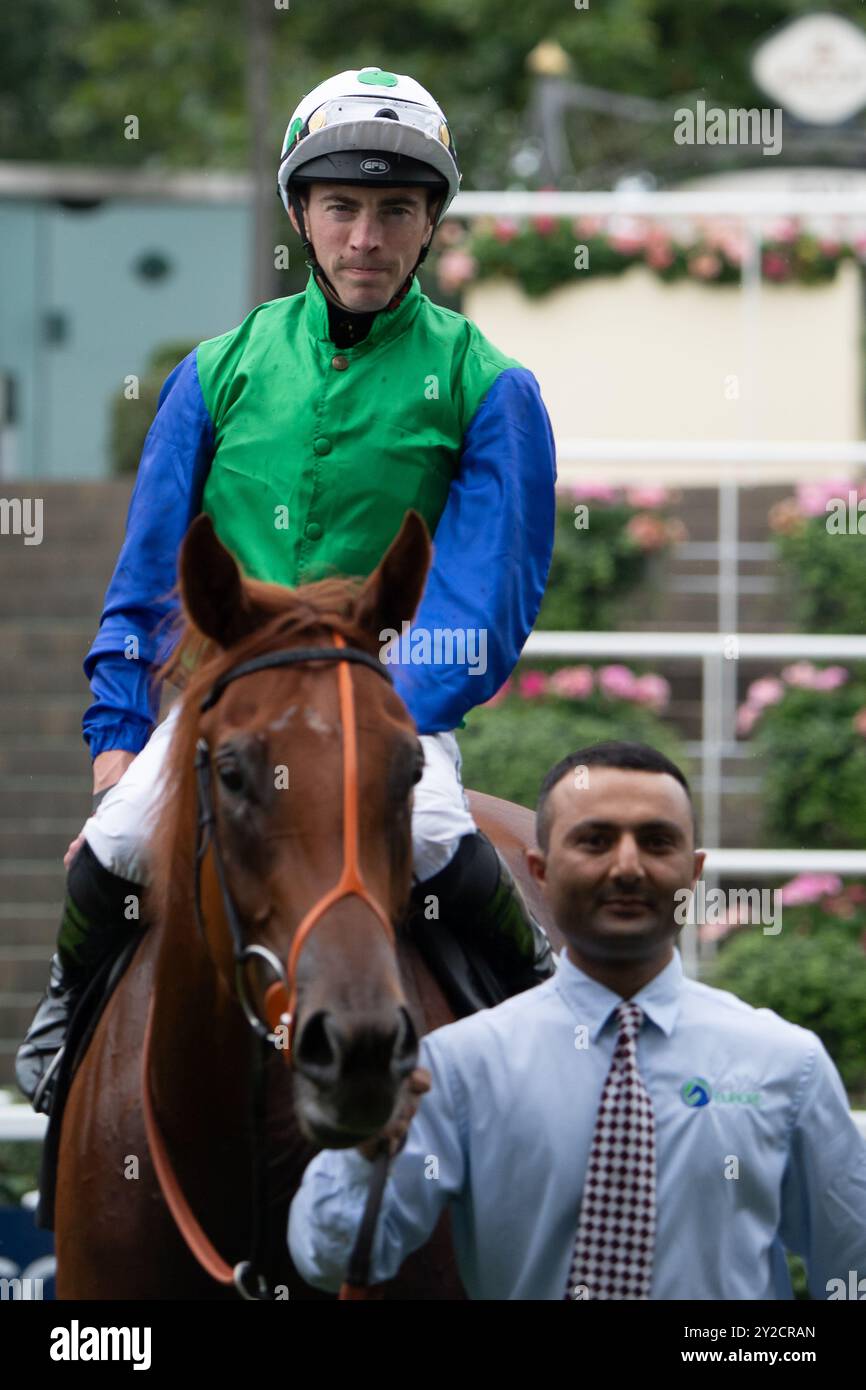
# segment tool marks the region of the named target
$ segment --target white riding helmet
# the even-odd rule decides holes
[[[304,97],[294,112],[285,135],[278,173],[278,191],[287,213],[297,184],[324,180],[368,185],[424,185],[442,190],[443,196],[436,220],[437,226],[459,189],[461,180],[453,140],[444,113],[428,91],[411,78],[368,66],[360,70],[348,70],[325,81]]]

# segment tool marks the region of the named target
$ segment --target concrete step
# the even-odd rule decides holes
[[[4,695],[0,697],[0,737],[7,735],[48,735],[65,737],[80,736],[82,715],[87,703],[80,694],[45,696],[33,704],[19,696]]]
[[[3,689],[5,696],[21,695],[30,703],[45,695],[71,695],[78,694],[80,699],[89,703],[90,697],[89,685],[79,663],[68,659],[63,660],[32,657],[6,665],[3,676]]]
[[[46,949],[52,947],[57,935],[63,908],[63,881],[60,886],[61,891],[55,902],[46,901],[22,902],[0,902],[0,959],[5,951],[18,955],[30,951],[36,959]]]
[[[32,660],[53,660],[80,666],[96,634],[98,623],[85,620],[60,622],[41,618],[36,619],[0,621],[0,650],[3,654],[4,666],[17,662]]]
[[[0,920],[8,920],[7,914],[11,904],[43,905],[46,912],[51,904],[62,905],[65,891],[66,872],[63,867],[61,855],[47,860],[33,859],[0,859]]]
[[[34,737],[30,734],[0,734],[0,775],[56,777],[61,780],[72,777],[81,778],[90,785],[91,759],[82,738],[79,719],[75,732],[67,735]],[[79,707],[83,714],[84,705]]]
[[[65,778],[52,775],[7,775],[0,772],[0,808],[4,808],[8,820],[12,808],[29,818],[55,816],[64,817],[86,816],[90,811],[91,802],[90,779],[83,775]]]
[[[0,860],[5,861],[17,858],[48,860],[55,855],[63,856],[69,843],[79,833],[89,812],[89,808],[77,814],[61,817],[22,817],[15,819],[5,817],[0,820]]]

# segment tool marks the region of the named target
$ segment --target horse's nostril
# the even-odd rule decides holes
[[[410,1015],[406,1009],[401,1007],[398,1012],[398,1021],[396,1037],[392,1057],[392,1064],[401,1074],[405,1074],[412,1070],[416,1064],[418,1052],[418,1036]]]
[[[329,1028],[327,1012],[320,1010],[310,1016],[303,1025],[300,1035],[296,1040],[294,1057],[295,1065],[301,1070],[310,1075],[314,1074],[323,1077],[336,1071],[340,1051],[334,1047],[333,1029]]]

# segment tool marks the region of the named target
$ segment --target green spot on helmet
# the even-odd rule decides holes
[[[358,71],[357,81],[364,84],[392,87],[397,86],[399,82],[397,75],[377,68],[369,67]]]

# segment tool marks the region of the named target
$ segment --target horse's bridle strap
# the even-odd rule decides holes
[[[227,686],[242,677],[262,670],[310,661],[344,661],[366,665],[389,683],[393,684],[391,675],[377,658],[360,649],[347,647],[343,644],[337,648],[304,647],[287,649],[265,654],[238,665],[217,679],[200,707],[202,713],[214,706]],[[335,640],[342,644],[343,640],[335,633]]]

